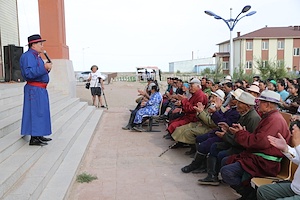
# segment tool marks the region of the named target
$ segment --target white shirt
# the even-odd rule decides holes
[[[100,72],[96,71],[95,73],[91,72],[90,75],[91,76],[90,87],[101,87],[101,84],[99,82],[99,77],[102,78],[103,78]]]
[[[300,145],[296,146],[298,147],[293,148],[289,146],[288,147],[288,152],[286,153],[283,152],[284,155],[293,162],[299,166],[300,161]],[[298,167],[296,171],[295,170],[294,178],[291,184],[291,188],[293,191],[295,193],[299,195],[300,195],[300,168]]]

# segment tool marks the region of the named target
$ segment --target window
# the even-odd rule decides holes
[[[246,50],[252,50],[253,48],[253,42],[252,41],[250,42],[246,42]]]
[[[300,54],[300,48],[294,48],[294,56],[299,56]]]
[[[262,44],[262,50],[268,50],[268,41],[263,41]]]
[[[224,70],[228,70],[229,68],[229,62],[223,62],[222,65],[222,69]]]
[[[280,50],[284,49],[284,41],[278,41],[278,50]]]
[[[263,61],[262,62],[262,67],[266,67],[268,63],[269,62],[265,60]]]
[[[246,64],[246,69],[252,69],[252,61],[247,61]]]
[[[230,50],[230,44],[225,44],[224,47],[224,52],[229,52]]]
[[[284,60],[277,60],[277,65],[280,66],[284,66]]]

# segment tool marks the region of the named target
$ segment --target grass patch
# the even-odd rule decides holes
[[[84,182],[88,183],[94,180],[98,179],[97,176],[89,174],[85,172],[81,173],[83,174],[77,175],[76,181],[80,183],[86,183]]]

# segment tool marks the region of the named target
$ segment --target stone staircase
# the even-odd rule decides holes
[[[14,199],[18,200],[33,199],[53,199],[58,200],[64,198],[73,179],[78,166],[95,129],[102,114],[102,110],[97,109],[92,106],[88,106],[87,102],[80,102],[78,98],[71,98],[58,91],[48,89],[49,93],[52,125],[52,133],[51,137],[53,141],[49,142],[47,146],[29,146],[27,137],[22,138],[20,134],[20,129],[22,113],[23,93],[23,83],[17,83],[4,86],[0,83],[0,199]]]

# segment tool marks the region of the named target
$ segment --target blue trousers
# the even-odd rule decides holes
[[[246,173],[239,162],[236,162],[234,163],[223,166],[220,170],[223,181],[231,186],[236,186],[241,185],[242,181],[243,174]]]
[[[197,146],[197,151],[200,153],[204,154],[208,154],[210,151],[212,145],[216,142],[221,142],[222,140],[221,138],[216,135],[211,135],[213,134],[205,133],[207,134],[200,135],[196,137],[196,143],[199,144],[199,143],[201,144]]]

